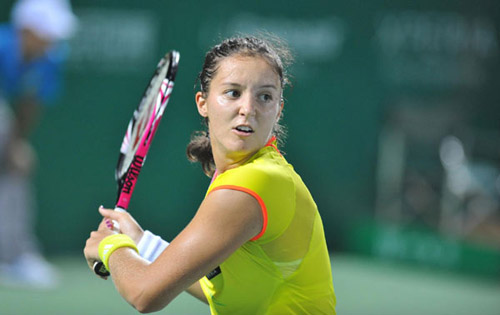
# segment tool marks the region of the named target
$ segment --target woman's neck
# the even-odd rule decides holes
[[[220,174],[230,169],[232,169],[240,166],[244,164],[250,159],[253,154],[248,156],[243,156],[240,158],[231,158],[224,155],[220,155],[214,154],[214,160],[216,167],[218,173]]]
[[[229,153],[221,152],[212,146],[212,151],[216,168],[218,173],[221,174],[226,171],[240,166],[244,164],[254,156],[258,151],[252,152],[247,154],[243,154]]]

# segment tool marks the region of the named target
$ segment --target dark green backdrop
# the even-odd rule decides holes
[[[333,249],[345,248],[344,235],[356,219],[371,216],[374,210],[378,136],[388,102],[403,95],[459,98],[466,93],[472,101],[471,112],[489,113],[481,118],[495,125],[499,98],[498,87],[499,18],[497,1],[419,1],[417,6],[414,1],[191,1],[116,1],[74,0],[73,7],[80,20],[80,30],[71,43],[71,54],[67,65],[65,89],[58,104],[47,111],[33,139],[39,154],[40,166],[36,178],[39,212],[37,231],[46,250],[55,253],[81,250],[89,232],[99,223],[97,209],[100,204],[113,207],[116,191],[113,173],[121,138],[129,118],[158,59],[166,50],[175,49],[182,53],[175,89],[132,200],[130,210],[143,226],[169,239],[175,236],[195,213],[209,182],[197,165],[190,164],[185,157],[185,147],[193,131],[202,126],[194,105],[194,84],[205,50],[221,38],[236,32],[270,31],[288,39],[297,59],[292,69],[293,87],[286,92],[285,121],[290,133],[284,151],[312,192],[323,218],[329,246]],[[452,80],[457,74],[451,71],[464,60],[472,63],[481,79],[473,82]],[[471,32],[481,32],[488,41],[479,52]],[[6,21],[11,2],[6,1],[0,5],[1,17]],[[457,37],[455,42],[442,44],[442,38]],[[434,41],[426,41],[427,36],[436,37]],[[436,81],[434,70],[442,76]]]

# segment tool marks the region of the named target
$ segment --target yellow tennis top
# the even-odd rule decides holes
[[[333,286],[329,256],[327,249],[322,222],[315,203],[307,188],[300,177],[281,155],[277,149],[275,141],[271,141],[244,164],[215,176],[206,194],[218,189],[232,189],[245,192],[253,196],[260,204],[264,219],[262,231],[255,237],[237,250],[213,272],[199,281],[208,300],[212,314],[335,314],[336,299]]]

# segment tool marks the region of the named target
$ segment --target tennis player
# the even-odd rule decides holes
[[[63,68],[68,56],[68,41],[74,34],[77,27],[77,18],[74,14],[69,0],[12,0],[11,22],[0,23],[0,284],[12,286],[28,286],[34,288],[53,288],[58,282],[56,269],[44,258],[42,248],[40,248],[35,225],[38,207],[38,200],[33,180],[37,170],[37,153],[32,143],[32,137],[48,108],[54,106],[63,91]]]
[[[200,162],[204,171],[212,180],[205,197],[193,219],[170,244],[148,231],[144,231],[129,214],[101,208],[99,210],[104,218],[97,231],[92,232],[83,251],[91,270],[95,261],[103,261],[111,273],[116,288],[127,301],[141,312],[150,312],[162,309],[185,289],[209,305],[212,314],[335,314],[335,298],[329,258],[321,219],[312,197],[300,177],[280,153],[277,146],[278,124],[283,108],[283,90],[288,81],[284,65],[290,55],[286,49],[272,41],[255,37],[237,37],[223,41],[208,52],[199,78],[201,89],[195,96],[198,112],[207,122],[208,132],[198,133],[188,146],[188,158]],[[111,220],[118,221],[122,234],[118,234],[110,229]]]

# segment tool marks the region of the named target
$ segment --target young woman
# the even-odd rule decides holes
[[[156,311],[163,308],[180,293],[185,290],[209,304],[212,314],[335,314],[335,299],[329,258],[321,219],[315,204],[305,185],[277,149],[276,136],[284,103],[282,95],[287,79],[283,63],[287,51],[272,46],[268,41],[254,37],[239,37],[226,40],[209,50],[199,77],[201,89],[195,96],[198,111],[208,124],[208,133],[198,134],[188,146],[188,158],[200,162],[206,174],[213,177],[206,196],[193,219],[179,235],[169,244],[148,231],[144,232],[130,215],[100,208],[104,219],[97,231],[92,232],[84,251],[90,268],[98,260],[104,261],[112,275],[116,288],[125,299],[141,312]],[[120,225],[121,235],[108,228],[110,220],[116,220]]]

